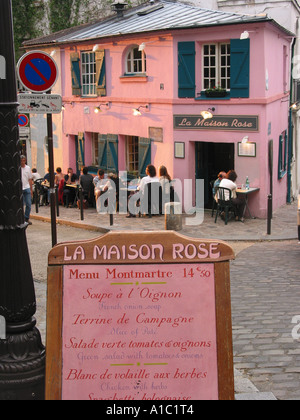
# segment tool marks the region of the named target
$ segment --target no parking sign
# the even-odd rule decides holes
[[[18,76],[20,81],[25,88],[30,91],[36,93],[43,93],[49,91],[55,84],[57,80],[58,76],[58,69],[56,63],[50,55],[41,51],[34,51],[26,54],[19,60],[18,67]]]
[[[19,127],[27,127],[29,124],[29,120],[28,116],[24,114],[20,114],[18,117],[18,123]]]

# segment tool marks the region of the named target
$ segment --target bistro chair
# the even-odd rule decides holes
[[[218,192],[218,203],[216,216],[215,221],[216,224],[219,215],[220,217],[223,212],[225,215],[225,225],[227,225],[229,220],[229,213],[231,212],[235,213],[235,207],[233,203],[232,202],[232,192],[230,189],[219,187]]]
[[[44,180],[42,177],[41,179],[37,179],[34,183],[34,196],[35,196],[34,200],[36,204],[37,207],[42,206],[46,206],[48,203],[48,188],[43,185]]]
[[[210,182],[210,185],[212,190],[213,202],[212,209],[212,213],[211,217],[213,218],[214,217],[214,213],[217,208],[217,202],[215,198],[214,191],[214,189],[216,194],[218,191],[218,187],[216,188],[214,187],[216,180],[215,182],[214,180]]]
[[[159,181],[153,183],[149,183],[145,185],[144,193],[141,198],[141,202],[140,213],[141,215],[146,214],[150,219],[154,215],[162,215],[162,187]]]

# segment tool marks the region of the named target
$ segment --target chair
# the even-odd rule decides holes
[[[215,221],[216,224],[217,222],[218,217],[223,211],[225,214],[225,225],[227,225],[229,220],[229,212],[231,211],[235,212],[235,207],[233,203],[232,202],[232,192],[230,189],[219,187],[218,192],[218,203],[216,216]]]
[[[217,181],[211,181],[210,184],[212,190],[213,200],[212,213],[211,217],[213,218],[214,217],[214,213],[217,208],[217,201],[216,201],[214,192],[214,190],[216,194],[218,192],[218,188],[219,187],[215,188],[215,182]]]
[[[43,206],[48,204],[48,188],[44,187],[42,184],[44,181],[43,177],[42,179],[37,179],[34,184],[35,188],[35,201],[37,206]]]
[[[145,185],[144,193],[141,199],[141,214],[145,214],[152,218],[152,215],[162,215],[162,187],[160,182],[152,182],[154,183],[149,183]]]
[[[58,188],[58,200],[59,204],[64,205],[63,198],[63,194],[65,182],[63,178],[62,180],[60,180]]]

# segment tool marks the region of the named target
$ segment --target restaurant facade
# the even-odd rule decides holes
[[[109,172],[125,171],[132,177],[143,177],[147,164],[165,165],[173,179],[205,180],[205,203],[208,207],[212,198],[210,183],[215,180],[219,172],[234,169],[238,175],[237,184],[244,185],[248,176],[251,186],[259,189],[249,199],[250,210],[255,217],[266,218],[268,195],[273,192],[273,209],[285,205],[287,194],[287,160],[289,131],[290,85],[290,54],[293,35],[267,16],[252,16],[206,10],[176,2],[162,0],[145,4],[130,10],[122,10],[110,18],[26,43],[26,50],[42,49],[52,54],[60,68],[60,78],[53,92],[63,95],[64,110],[61,116],[54,116],[55,142],[55,166],[62,166],[64,173],[70,166],[78,171],[87,165],[94,174],[100,167]],[[38,167],[40,133],[31,144],[31,164]],[[39,126],[38,117],[32,116],[32,126]]]

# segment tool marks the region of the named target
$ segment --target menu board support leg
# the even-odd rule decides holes
[[[216,311],[217,333],[218,364],[219,378],[219,400],[234,400],[234,378],[233,355],[232,328],[231,302],[230,281],[230,262],[215,263],[215,276],[216,298]]]
[[[62,384],[61,380],[62,362],[62,309],[63,311],[62,302],[63,298],[62,294],[63,286],[63,282],[62,267],[60,266],[48,267],[48,296],[54,296],[53,300],[48,300],[47,311],[47,341],[46,346],[47,350],[46,365],[46,400],[50,401],[61,400],[61,390]]]

